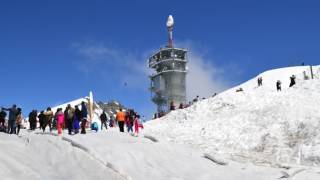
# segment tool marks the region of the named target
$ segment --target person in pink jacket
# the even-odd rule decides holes
[[[135,135],[138,136],[139,132],[139,128],[142,128],[143,130],[143,124],[140,122],[139,117],[140,119],[140,115],[136,115],[135,120],[134,118],[134,123]]]
[[[63,113],[61,108],[59,108],[57,114],[57,123],[58,135],[61,135],[62,134],[62,130],[64,123],[64,113]]]

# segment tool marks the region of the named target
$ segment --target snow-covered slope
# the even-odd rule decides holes
[[[145,134],[152,134],[165,139],[182,144],[188,144],[193,147],[199,148],[203,151],[217,154],[240,161],[249,161],[259,163],[292,163],[309,165],[320,164],[320,86],[319,73],[320,66],[314,66],[313,69],[316,77],[312,80],[304,80],[304,70],[306,75],[310,75],[310,68],[306,66],[277,69],[265,72],[250,80],[236,87],[230,89],[213,98],[201,101],[186,109],[173,111],[163,118],[152,121],[145,124],[146,129]],[[293,87],[289,89],[289,77],[294,74],[297,78],[297,84]],[[276,92],[276,80],[282,81],[282,92]],[[257,77],[263,77],[263,87],[257,87]],[[242,92],[236,92],[240,87],[245,91]]]
[[[207,159],[203,158],[203,154],[192,149],[163,141],[157,142],[153,142],[148,139],[141,137],[134,137],[126,133],[119,133],[117,129],[92,134],[90,130],[86,135],[81,135],[70,136],[65,133],[63,137],[58,137],[53,134],[28,132],[22,130],[20,138],[15,135],[11,135],[0,133],[0,175],[2,180],[13,180],[17,179],[30,180],[55,179],[76,180],[81,179],[85,180],[94,179],[123,180],[210,180],[233,180],[238,179],[257,180],[277,180],[285,174],[294,177],[300,176],[304,180],[306,179],[313,180],[319,179],[318,169],[314,168],[304,168],[300,167],[287,170],[269,167],[261,167],[250,164],[233,162],[229,161],[227,165],[222,166],[218,165]]]

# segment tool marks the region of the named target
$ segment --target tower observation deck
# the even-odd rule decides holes
[[[149,59],[149,68],[155,69],[155,73],[150,76],[151,83],[150,88],[152,95],[152,100],[157,106],[157,110],[159,113],[168,111],[172,102],[176,108],[180,104],[186,104],[186,92],[187,56],[187,50],[179,48],[173,47],[173,40],[172,36],[173,24],[173,19],[171,14],[168,19],[167,25],[169,37],[169,41],[168,46],[162,48],[151,56]]]

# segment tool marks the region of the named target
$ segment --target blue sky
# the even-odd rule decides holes
[[[78,98],[87,95],[90,89],[94,92],[95,99],[105,101],[112,99],[116,99],[128,106],[136,109],[143,114],[150,115],[155,109],[150,100],[150,93],[147,89],[149,84],[147,76],[150,72],[147,70],[146,59],[153,51],[166,44],[167,38],[165,23],[168,15],[172,14],[175,20],[174,35],[174,42],[179,46],[188,48],[190,52],[190,69],[188,90],[190,98],[196,94],[207,96],[214,92],[218,92],[253,77],[263,71],[273,68],[302,64],[319,64],[320,26],[320,2],[314,1],[273,0],[267,1],[213,1],[166,1],[139,1],[135,0],[127,1],[119,0],[115,1],[97,0],[42,1],[2,0],[0,4],[0,53],[1,73],[0,106],[10,106],[15,103],[22,107],[26,113],[34,108],[41,109]],[[200,79],[207,85],[200,88],[195,81]]]

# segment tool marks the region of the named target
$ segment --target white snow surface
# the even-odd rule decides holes
[[[278,69],[267,71],[248,81],[240,85],[230,89],[214,97],[199,102],[186,109],[173,111],[164,117],[145,123],[145,134],[150,134],[158,138],[181,144],[186,144],[196,149],[240,162],[251,162],[257,164],[274,165],[281,164],[309,165],[320,166],[320,66],[314,66],[313,71],[315,75],[315,79],[310,79],[310,66],[298,66]],[[293,87],[289,88],[290,76],[296,75],[296,83]],[[282,92],[276,92],[276,80],[282,81]],[[257,77],[263,77],[263,86],[257,87]],[[304,72],[309,77],[309,81],[304,79]],[[240,87],[245,91],[242,92],[236,92]]]
[[[267,167],[257,166],[250,163],[241,163],[230,161],[224,166],[219,165],[207,159],[203,158],[203,154],[191,148],[186,147],[182,145],[175,144],[164,141],[154,142],[142,137],[134,137],[126,133],[119,133],[117,129],[107,130],[96,133],[90,131],[85,135],[81,134],[70,136],[64,133],[63,137],[56,136],[56,131],[54,134],[37,132],[28,132],[24,129],[19,136],[0,133],[0,178],[6,180],[22,179],[26,180],[45,179],[66,179],[70,180],[85,179],[132,180],[210,180],[234,180],[238,179],[257,180],[275,180],[287,175],[290,179],[315,180],[320,178],[319,169],[312,167],[293,167],[289,170],[271,167]]]

